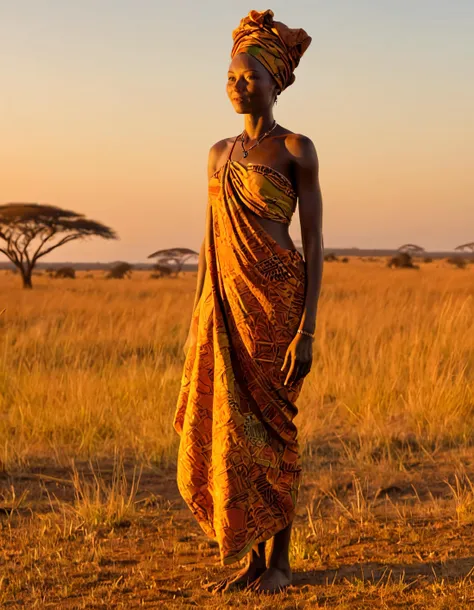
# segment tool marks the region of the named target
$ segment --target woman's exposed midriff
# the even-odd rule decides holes
[[[279,222],[258,216],[258,215],[247,209],[246,214],[252,217],[278,244],[281,248],[292,250],[296,249],[296,248],[289,234],[289,224]]]

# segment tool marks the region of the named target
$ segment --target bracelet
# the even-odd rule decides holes
[[[315,337],[314,333],[311,333],[307,331],[300,329],[298,329],[297,332],[298,333],[309,336],[313,338]]]

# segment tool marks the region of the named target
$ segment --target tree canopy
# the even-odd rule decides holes
[[[31,288],[31,277],[33,269],[37,261],[55,249],[71,241],[96,236],[106,239],[117,239],[116,233],[110,228],[103,224],[87,218],[82,214],[46,204],[28,203],[9,203],[0,206],[0,250],[21,272],[25,287]]]
[[[157,261],[157,265],[162,265],[170,262],[174,264],[175,274],[177,275],[181,270],[188,259],[199,256],[199,253],[191,249],[182,247],[171,248],[159,250],[149,255],[148,258],[155,258]]]
[[[425,251],[426,250],[422,247],[418,245],[414,244],[405,244],[401,246],[398,249],[399,252],[416,253],[420,253]]]
[[[470,243],[463,244],[456,247],[455,250],[458,251],[470,250],[474,252],[474,242],[470,242]]]

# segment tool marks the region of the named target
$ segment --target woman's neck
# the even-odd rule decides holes
[[[245,131],[249,140],[256,140],[272,127],[274,122],[273,112],[270,109],[268,112],[252,115],[254,114],[245,114]]]

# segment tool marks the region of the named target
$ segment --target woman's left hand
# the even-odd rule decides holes
[[[285,371],[285,368],[289,367],[287,375],[283,385],[295,382],[304,377],[309,373],[312,363],[312,347],[313,339],[307,335],[297,333],[287,349],[281,371]]]

